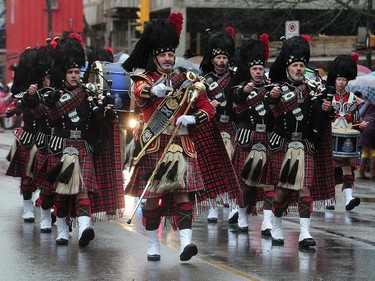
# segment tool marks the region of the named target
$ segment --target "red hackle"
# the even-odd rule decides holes
[[[306,40],[308,44],[310,44],[310,40],[312,40],[309,38],[311,37],[305,34],[304,34],[300,36],[302,37],[302,38]]]
[[[261,42],[262,44],[264,49],[266,60],[268,60],[270,55],[270,49],[269,51],[270,46],[269,39],[269,35],[265,33],[264,33],[259,36],[260,43]]]
[[[78,41],[82,47],[83,49],[84,47],[84,45],[83,40],[80,34],[76,33],[70,33],[69,37]]]
[[[113,56],[114,52],[113,49],[111,47],[107,47],[106,50],[109,51]]]
[[[54,41],[51,42],[50,45],[53,50],[56,50],[58,42],[54,40]]]
[[[175,27],[176,33],[180,36],[182,30],[183,24],[183,14],[179,12],[175,13],[176,12],[172,12],[169,16],[169,20]]]
[[[351,57],[356,64],[358,64],[359,60],[359,54],[356,52],[352,52],[351,55]]]
[[[233,40],[235,36],[234,28],[231,26],[227,26],[225,31],[230,35]]]

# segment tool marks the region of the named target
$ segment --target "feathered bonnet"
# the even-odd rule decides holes
[[[214,67],[212,63],[212,59],[216,56],[220,55],[224,55],[228,56],[229,62],[231,63],[235,51],[234,32],[233,27],[228,26],[225,31],[221,31],[211,34],[206,46],[202,61],[200,65],[200,69],[205,73],[213,71]]]
[[[90,64],[91,64],[96,61],[104,61],[108,62],[113,63],[113,58],[114,60],[112,49],[110,48],[96,48],[98,49],[94,49],[89,52],[88,51],[87,59]]]
[[[56,87],[61,87],[63,83],[62,81],[65,79],[66,71],[71,68],[81,68],[85,66],[85,55],[83,42],[82,38],[79,34],[75,33],[70,33],[69,35],[61,39],[58,43],[56,47],[54,60],[52,64],[51,75],[51,86]]]
[[[286,75],[286,68],[291,64],[295,62],[303,62],[306,66],[309,62],[310,58],[310,37],[306,35],[302,35],[300,36],[295,36],[285,40],[283,44],[279,55],[271,66],[269,76],[272,82],[278,82],[286,80],[287,76]]]
[[[255,39],[246,40],[238,50],[235,56],[234,63],[237,67],[237,71],[234,79],[239,83],[244,81],[248,81],[251,77],[250,76],[249,68],[253,66],[258,65],[266,66],[267,62],[269,58],[269,35],[264,33],[259,36],[259,40]]]
[[[161,53],[169,51],[174,52],[178,46],[182,29],[183,17],[182,13],[176,13],[172,12],[167,19],[155,19],[146,24],[144,31],[127,60],[122,65],[124,69],[130,72],[137,68],[146,69],[152,64],[152,58]]]
[[[354,52],[350,55],[341,55],[335,58],[335,59],[330,66],[327,78],[327,80],[326,84],[329,86],[335,86],[335,82],[337,77],[343,77],[349,80],[353,80],[357,77],[357,72],[358,54]]]
[[[33,70],[30,76],[29,84],[38,84],[38,88],[43,88],[43,78],[51,73],[51,69],[54,56],[55,47],[59,39],[57,36],[53,41],[49,38],[46,39],[47,45],[38,48],[35,56],[32,63],[33,65]]]
[[[33,68],[33,60],[37,52],[38,51],[34,48],[28,48],[21,54],[19,62],[17,65],[12,65],[10,69],[14,71],[13,83],[12,86],[10,90],[13,95],[16,95],[27,90],[29,86],[30,76],[30,74],[34,71]]]

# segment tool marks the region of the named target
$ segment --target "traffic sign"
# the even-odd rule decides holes
[[[290,38],[294,36],[299,36],[299,28],[300,24],[299,21],[286,21],[285,24],[285,35],[286,39]]]

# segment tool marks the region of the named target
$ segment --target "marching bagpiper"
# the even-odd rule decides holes
[[[168,217],[174,228],[179,230],[180,240],[180,260],[185,261],[189,260],[198,253],[198,248],[192,241],[192,226],[193,206],[204,200],[215,197],[226,191],[222,187],[227,185],[231,180],[235,181],[233,168],[227,165],[230,161],[222,141],[221,146],[217,147],[217,136],[219,132],[212,127],[209,121],[214,115],[214,109],[207,98],[203,82],[191,72],[183,73],[174,71],[175,59],[175,51],[179,43],[179,38],[183,22],[182,13],[171,13],[166,20],[159,19],[153,20],[146,25],[144,32],[128,59],[124,62],[123,67],[129,71],[133,71],[137,68],[146,69],[144,73],[131,75],[131,79],[135,82],[134,93],[137,105],[141,108],[145,125],[137,142],[134,154],[135,167],[128,185],[126,187],[126,194],[147,199],[142,209],[144,226],[148,235],[149,243],[147,259],[151,261],[160,261],[159,225],[162,217]],[[240,197],[238,186],[229,193],[232,198]]]

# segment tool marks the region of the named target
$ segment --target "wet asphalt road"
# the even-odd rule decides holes
[[[0,187],[2,192],[0,198],[0,280],[168,280],[192,280],[330,280],[375,280],[375,182],[358,181],[354,194],[360,197],[362,201],[361,205],[350,212],[344,210],[343,195],[337,187],[337,205],[335,211],[317,210],[312,214],[311,233],[318,245],[313,249],[301,251],[298,247],[299,224],[297,213],[291,212],[283,223],[284,227],[285,245],[281,247],[272,247],[270,239],[260,238],[261,215],[249,218],[250,229],[248,234],[237,233],[235,225],[229,225],[225,220],[228,214],[228,208],[219,207],[219,220],[217,224],[207,224],[206,213],[197,215],[193,224],[193,239],[199,250],[198,256],[187,262],[180,263],[178,232],[173,232],[170,226],[160,229],[160,236],[162,241],[160,262],[148,262],[146,258],[147,240],[141,222],[141,213],[139,209],[131,225],[126,224],[135,202],[133,198],[127,198],[127,207],[125,217],[117,221],[95,223],[94,227],[96,236],[89,246],[83,249],[78,247],[78,230],[73,228],[69,245],[56,247],[55,241],[57,234],[56,226],[51,234],[40,233],[39,226],[40,217],[39,209],[35,207],[36,223],[22,223],[22,198],[19,194],[19,179],[3,176],[8,165],[5,159],[13,140],[11,132],[0,133]]]

